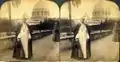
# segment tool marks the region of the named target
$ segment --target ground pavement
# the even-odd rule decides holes
[[[112,35],[107,36],[105,37],[91,42],[91,57],[87,60],[85,61],[106,61],[110,62],[111,61],[117,61],[119,58],[119,42],[116,42],[112,41]],[[60,51],[60,60],[67,60],[67,61],[69,60],[73,61],[76,59],[71,59],[71,49],[68,47],[71,47],[71,43],[68,41],[70,40],[66,40],[69,42],[61,41],[60,45],[61,44],[60,48],[64,49],[63,48],[65,49],[62,51]],[[83,61],[82,59],[81,61]]]
[[[56,60],[62,60],[57,62],[80,62],[84,61],[82,60],[71,59],[71,51],[70,46],[71,48],[71,42],[68,41],[70,40],[64,40],[60,41],[60,43],[58,44],[57,42],[57,44],[52,41],[52,35],[48,36],[47,36],[41,39],[40,39],[33,41],[33,58],[31,59],[30,60],[35,61],[42,61],[40,60],[45,61],[43,60],[53,62],[55,61],[56,62]],[[91,56],[88,60],[84,60],[88,62],[95,60],[93,61],[101,61],[112,62],[116,62],[117,59],[118,61],[119,56],[118,58],[119,54],[119,43],[117,42],[112,41],[112,35],[111,35],[104,37],[104,38],[93,41],[92,40],[91,47]],[[6,60],[4,61],[10,60],[15,61],[19,60],[17,59],[12,58],[12,50],[7,50],[9,51],[6,51],[2,53],[0,53],[1,57],[0,55],[0,60]],[[60,45],[59,47],[53,47],[57,45]],[[29,61],[29,60],[25,60],[25,61]],[[60,51],[58,50],[60,49]],[[56,52],[54,51],[58,51]],[[59,51],[59,54],[58,52]]]

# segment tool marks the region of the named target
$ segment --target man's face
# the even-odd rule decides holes
[[[27,20],[23,19],[23,23],[26,23],[26,21]]]
[[[82,19],[81,21],[80,19],[80,24],[83,24],[84,23],[84,19]]]

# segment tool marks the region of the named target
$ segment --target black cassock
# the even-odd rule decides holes
[[[25,54],[23,48],[23,47],[20,40],[16,40],[14,43],[13,58],[21,59],[25,59]],[[31,58],[33,56],[32,53],[32,42],[33,41],[29,40],[28,47],[28,58]]]
[[[13,50],[13,58],[21,59],[25,59],[25,55],[22,44],[20,40],[17,40],[17,36],[16,36],[14,43]],[[33,56],[32,49],[32,39],[29,39],[28,44],[28,58],[31,58]],[[21,26],[17,28],[16,35],[17,35],[19,34]],[[31,32],[31,31],[30,30],[30,32]]]
[[[80,59],[78,58],[83,58],[83,54],[81,48],[81,46],[78,39],[77,41],[75,38],[78,32],[80,25],[81,24],[77,24],[77,26],[75,28],[73,32],[74,32],[74,39],[72,41],[72,49],[71,58]],[[88,47],[87,45],[87,52],[89,58],[91,55],[91,47],[90,49],[91,41],[90,43],[91,39],[90,38],[87,42],[89,43],[87,43]],[[88,31],[89,35],[90,34],[90,30],[86,24]],[[90,37],[91,37],[91,36],[90,35]]]
[[[74,30],[73,33],[74,31],[74,39],[72,39],[72,49],[71,58],[79,59],[79,58],[83,56],[82,52],[81,51],[81,47],[78,39],[77,41],[75,38],[76,34],[77,35],[80,25],[81,24],[77,24],[77,25]]]
[[[81,52],[81,47],[79,41],[78,41],[74,39],[72,43],[72,49],[71,58],[73,58],[78,59],[83,57],[82,50]]]
[[[58,42],[60,41],[60,25],[58,21],[57,21],[54,27],[54,31],[53,36],[54,34],[53,38],[53,41]]]
[[[20,59],[25,57],[25,56],[24,52],[23,47],[20,40],[16,40],[14,43],[14,44],[13,57],[14,58],[16,58]]]

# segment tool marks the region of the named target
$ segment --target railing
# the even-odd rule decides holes
[[[13,38],[17,36],[15,35],[12,35],[8,36],[0,37],[0,40],[5,39]]]
[[[104,32],[109,32],[113,30],[100,30],[102,31],[98,30],[96,31],[94,31],[89,34],[94,34]]]
[[[1,32],[0,35],[0,40],[5,39],[13,38],[16,37],[15,33],[14,32],[10,32],[9,36],[7,33],[9,32]]]

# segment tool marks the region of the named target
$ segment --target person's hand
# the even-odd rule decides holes
[[[18,43],[20,40],[20,38],[17,38]]]
[[[74,40],[78,41],[80,39],[77,38]]]

